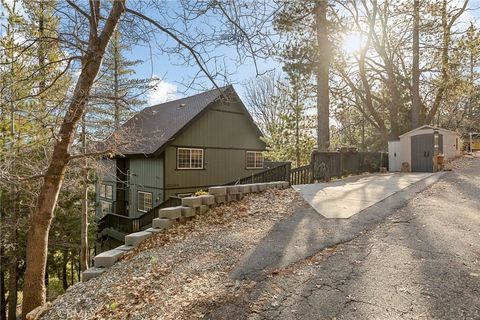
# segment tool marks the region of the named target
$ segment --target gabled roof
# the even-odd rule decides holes
[[[451,133],[459,135],[459,133],[454,131],[438,127],[436,127],[429,125],[423,125],[407,132],[399,136],[399,137],[403,137],[411,134],[417,131],[428,129],[435,130],[439,130],[439,132],[446,133],[448,132]]]
[[[132,141],[126,146],[119,148],[119,152],[125,155],[158,154],[177,136],[212,105],[221,99],[233,99],[241,102],[232,85],[230,85],[180,99],[145,108],[123,124],[119,131],[121,131],[120,136],[125,136]],[[261,134],[250,115],[245,109],[246,113],[250,118],[256,129]]]

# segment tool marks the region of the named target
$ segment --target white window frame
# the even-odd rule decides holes
[[[108,184],[100,183],[99,190],[99,197],[105,199],[113,200],[113,186]],[[107,191],[109,188],[111,191],[111,196],[108,196],[108,192]]]
[[[177,148],[177,166],[176,166],[178,170],[203,170],[204,168],[204,149],[200,148]],[[190,151],[190,167],[180,167],[180,150],[186,150]],[[201,151],[201,167],[192,167],[192,156],[191,151]]]
[[[263,169],[264,167],[264,156],[262,151],[246,151],[245,161],[246,169]],[[253,153],[254,155],[254,166],[252,167],[251,168],[248,164],[248,154],[252,154]],[[261,166],[257,166],[257,158],[259,154],[261,157]]]
[[[147,212],[153,208],[153,193],[151,192],[141,191],[137,191],[137,210],[141,212]],[[140,204],[139,197],[140,199],[140,194],[144,194],[144,199],[145,201],[145,195],[150,195],[151,203],[151,208],[147,210],[144,210],[140,209]],[[144,201],[143,205],[144,209],[145,207],[145,203]]]
[[[102,200],[100,200],[100,208],[103,215],[111,213],[113,213],[113,203],[108,201]],[[104,205],[110,207],[110,212],[104,212]]]
[[[105,185],[105,198],[108,199],[113,200],[113,186],[109,185]],[[109,191],[108,193],[109,188],[111,190],[111,194],[109,197]]]
[[[106,185],[101,183],[99,185],[99,197],[104,198],[105,198],[106,192]]]

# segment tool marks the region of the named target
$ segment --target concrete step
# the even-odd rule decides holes
[[[92,267],[82,272],[82,281],[84,282],[96,277],[100,276],[104,271],[105,273],[105,268]]]
[[[239,193],[240,191],[238,186],[234,185],[235,186],[228,186],[226,187],[227,195],[234,195]]]
[[[182,216],[181,213],[181,207],[179,206],[175,207],[171,207],[163,208],[159,210],[159,218],[174,219],[180,218]]]
[[[94,266],[97,267],[101,267],[108,268],[110,267],[124,255],[126,251],[114,249],[111,250],[103,252],[98,255],[94,257]]]
[[[140,231],[135,233],[129,234],[125,236],[125,244],[128,245],[136,247],[144,240],[151,236],[153,234],[152,233],[144,231]]]
[[[210,206],[215,204],[215,196],[213,195],[202,195],[197,198],[201,198],[202,202],[202,205],[206,205]]]
[[[181,199],[181,203],[183,207],[187,207],[196,208],[201,206],[202,204],[202,200],[200,197],[196,197],[193,196],[189,197],[185,197]]]
[[[225,203],[226,201],[226,195],[215,195],[215,202],[218,204]]]
[[[202,214],[206,213],[208,211],[209,207],[208,205],[202,204],[200,207],[199,213]]]
[[[147,229],[144,231],[149,232],[153,234],[160,233],[158,232],[162,231],[162,229],[153,227]]]
[[[152,227],[160,229],[167,229],[173,226],[176,222],[176,220],[173,220],[161,218],[157,218],[152,221]]]
[[[259,192],[263,191],[267,189],[267,184],[265,183],[258,183],[257,185],[256,183]]]
[[[125,245],[121,245],[121,246],[114,248],[117,250],[121,250],[127,252],[135,248],[134,246]]]
[[[256,184],[248,184],[250,192],[253,193],[255,193],[259,192],[258,185]]]
[[[217,196],[225,196],[227,194],[226,187],[217,186],[215,187],[210,187],[208,191],[209,193],[209,194]]]
[[[237,187],[239,188],[239,192],[243,193],[244,194],[250,193],[251,192],[250,189],[250,185],[238,185]]]
[[[196,215],[196,211],[193,207],[187,206],[183,206],[182,208],[181,206],[181,211],[182,217],[186,218],[193,217]],[[201,204],[198,207],[199,209],[201,205]],[[200,204],[201,203],[201,199],[198,200],[200,200]]]

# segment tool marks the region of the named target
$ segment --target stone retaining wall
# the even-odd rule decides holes
[[[240,185],[209,187],[209,195],[194,196],[182,198],[182,205],[177,207],[172,207],[159,209],[157,218],[152,221],[152,227],[143,231],[132,233],[125,236],[125,244],[114,249],[104,252],[94,257],[94,266],[83,272],[82,280],[87,281],[101,274],[115,263],[128,251],[136,247],[145,239],[153,235],[169,228],[176,224],[206,213],[209,209],[221,204],[236,201],[242,200],[245,194],[260,192],[270,188],[284,189],[289,187],[289,182],[270,182],[263,183]]]

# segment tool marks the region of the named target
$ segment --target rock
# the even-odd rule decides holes
[[[40,319],[42,315],[46,313],[50,307],[52,303],[48,302],[47,303],[40,306],[34,309],[27,314],[26,317],[27,320],[35,320]]]

